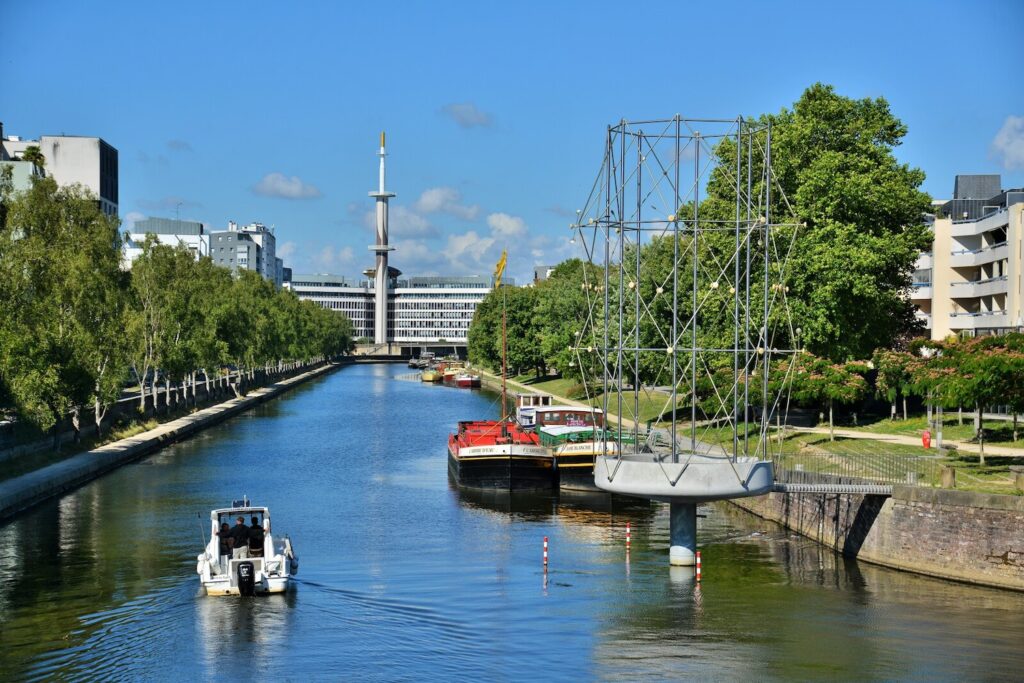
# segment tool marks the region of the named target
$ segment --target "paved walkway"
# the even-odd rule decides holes
[[[307,380],[339,366],[328,364],[249,392],[246,396],[229,400],[162,424],[148,431],[84,452],[38,470],[0,482],[0,521],[45,500],[77,487],[121,465],[139,458],[265,401]]]
[[[920,437],[853,430],[837,428],[833,431],[837,437],[872,440],[887,443],[891,443],[921,447],[923,449]],[[985,456],[1024,457],[1024,447],[1014,447],[985,443]],[[966,453],[979,453],[979,444],[960,440],[943,439],[945,447],[954,446],[958,451]],[[829,435],[829,429],[825,427],[804,428],[800,427],[788,427],[787,431]],[[932,447],[936,448],[936,441],[934,433],[932,439]]]

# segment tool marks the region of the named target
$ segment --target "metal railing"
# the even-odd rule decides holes
[[[834,485],[862,487],[884,485],[890,487],[895,484],[932,487],[940,485],[943,459],[941,455],[921,455],[884,453],[817,454],[813,453],[781,454],[773,458],[776,482],[788,485]]]

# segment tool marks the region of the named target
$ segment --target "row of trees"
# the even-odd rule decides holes
[[[169,391],[172,384],[182,385],[182,394],[194,398],[198,372],[207,383],[221,379],[223,365],[234,365],[251,378],[257,367],[271,371],[345,352],[351,347],[351,321],[280,290],[251,271],[234,274],[205,258],[197,260],[187,248],[162,245],[150,236],[131,271],[122,270],[119,220],[103,214],[93,196],[79,187],[58,187],[52,178],[37,179],[25,192],[14,192],[9,170],[0,179],[0,404],[44,431],[71,413],[75,426],[83,409],[92,409],[99,430],[110,407],[133,376],[140,386],[140,406],[145,404],[148,384],[155,401],[157,380]]]

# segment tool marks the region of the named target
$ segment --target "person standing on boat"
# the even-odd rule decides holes
[[[231,556],[231,530],[228,522],[223,522],[217,534],[219,541],[219,553],[222,564],[224,562],[224,556]]]
[[[264,543],[265,535],[263,527],[261,526],[257,517],[253,515],[252,520],[252,525],[249,529],[249,535],[248,540],[250,557],[263,557],[264,551]]]
[[[249,556],[249,546],[248,542],[250,529],[245,525],[245,520],[243,516],[236,517],[236,526],[231,530],[232,550],[232,555],[233,559],[247,559]]]

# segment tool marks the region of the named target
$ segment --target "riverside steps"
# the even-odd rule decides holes
[[[0,483],[0,521],[7,519],[47,499],[64,493],[96,478],[126,463],[131,462],[277,396],[302,383],[330,372],[343,366],[337,363],[326,363],[307,371],[251,391],[246,396],[234,398],[162,424],[148,431],[70,457],[62,461]]]

